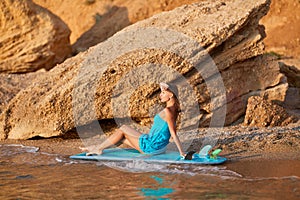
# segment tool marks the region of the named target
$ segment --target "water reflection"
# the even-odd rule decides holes
[[[147,198],[146,199],[168,199],[170,198],[165,198],[163,197],[174,192],[175,190],[172,188],[166,187],[162,187],[164,184],[164,180],[162,176],[161,177],[155,176],[154,175],[150,177],[156,181],[155,185],[154,183],[151,188],[139,188],[140,192],[138,193],[142,196]]]

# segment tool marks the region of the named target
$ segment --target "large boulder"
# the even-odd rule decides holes
[[[1,13],[0,18],[0,29],[1,33],[0,40],[0,72],[13,73],[22,73],[35,71],[42,68],[49,69],[55,65],[65,60],[71,53],[71,47],[69,41],[70,30],[65,23],[61,21],[58,17],[51,13],[47,10],[35,4],[30,0],[20,0],[16,1],[4,0],[0,4],[0,9]]]
[[[275,98],[273,90],[280,90],[284,94],[287,85],[285,77],[279,71],[279,66],[266,56],[262,56],[264,32],[259,23],[260,18],[268,12],[270,0],[236,0],[223,2],[222,1],[204,2],[182,6],[171,11],[162,13],[128,27],[103,42],[83,53],[77,55],[54,68],[43,76],[38,77],[32,85],[18,93],[15,98],[10,101],[0,116],[0,132],[1,138],[30,138],[36,136],[50,137],[64,134],[75,127],[88,124],[96,120],[107,119],[127,119],[126,115],[137,121],[142,121],[152,116],[152,111],[157,110],[157,94],[159,90],[157,83],[161,81],[170,81],[177,82],[180,87],[180,96],[183,112],[179,125],[185,128],[211,125],[222,126],[227,113],[240,113],[229,117],[225,123],[229,124],[235,121],[245,112],[246,102],[245,97],[253,93],[265,91],[270,97]],[[243,79],[251,82],[243,84]],[[185,118],[190,110],[192,114]],[[236,102],[244,105],[235,106]],[[281,95],[277,101],[283,100]]]

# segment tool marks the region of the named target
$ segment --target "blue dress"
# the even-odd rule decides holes
[[[152,153],[164,148],[168,145],[170,137],[171,136],[167,122],[160,117],[157,113],[154,118],[154,122],[150,130],[149,134],[142,134],[139,139],[139,146],[141,150],[145,153]]]

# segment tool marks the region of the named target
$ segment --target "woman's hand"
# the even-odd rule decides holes
[[[181,154],[180,155],[181,159],[185,159],[186,155],[185,153]]]

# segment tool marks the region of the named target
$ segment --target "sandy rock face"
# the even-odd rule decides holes
[[[39,70],[39,71],[31,73],[21,74],[0,74],[0,113],[2,113],[2,111],[9,102],[9,101],[15,97],[17,93],[23,89],[24,89],[30,85],[31,85],[32,80],[44,74],[46,70]]]
[[[249,98],[247,108],[246,114],[244,122],[244,125],[251,126],[265,127],[270,126],[285,126],[298,120],[297,118],[288,114],[283,107],[282,107],[257,96],[253,96]]]
[[[281,101],[284,97],[287,85],[284,75],[280,73],[278,65],[266,56],[262,56],[264,32],[262,27],[258,23],[260,18],[267,13],[270,1],[266,0],[247,1],[238,0],[225,2],[220,1],[208,2],[202,2],[177,8],[169,12],[162,13],[128,27],[96,46],[64,62],[34,81],[32,85],[18,93],[10,102],[0,116],[0,130],[1,138],[28,138],[36,136],[48,137],[61,135],[77,126],[85,125],[97,120],[114,118],[123,120],[128,125],[132,119],[143,122],[163,107],[158,105],[159,82],[175,82],[179,88],[179,98],[181,102],[182,111],[179,124],[180,129],[194,128],[200,126],[220,126],[231,123],[238,119],[245,111],[247,97],[256,92],[263,95],[268,94],[269,98]],[[280,96],[276,96],[274,91],[281,91]]]
[[[0,41],[0,72],[13,73],[21,73],[35,71],[42,68],[48,69],[52,68],[55,64],[62,62],[71,52],[69,40],[70,31],[65,23],[61,21],[58,17],[54,15],[45,9],[35,4],[30,0],[23,0],[17,1],[3,0],[0,4],[1,15],[0,16],[0,28],[1,32]]]
[[[197,2],[197,0],[146,0],[142,1],[138,0],[122,0],[118,1],[114,1],[111,6],[109,10],[106,14],[99,16],[101,17],[98,21],[96,20],[95,24],[86,32],[79,37],[72,47],[74,52],[82,51],[103,41],[122,29],[138,21],[146,19],[152,16],[157,13],[168,11],[180,6]]]
[[[180,6],[206,0],[113,0],[101,0],[97,1],[79,0],[32,0],[36,3],[48,9],[54,13],[67,23],[72,32],[70,38],[72,44],[77,43],[73,46],[75,52],[84,50],[93,45],[100,43],[124,27],[138,21],[143,20],[163,11],[168,11]],[[292,56],[296,58],[300,58],[300,27],[300,4],[299,0],[271,0],[270,10],[266,16],[262,18],[261,22],[266,28],[266,38],[264,42],[266,46],[265,50],[268,52],[274,52],[286,56]],[[71,10],[73,12],[65,12]],[[222,0],[225,2],[229,0]]]
[[[54,13],[67,23],[71,30],[70,40],[73,45],[74,53],[83,51],[105,40],[123,28],[138,21],[143,20],[163,11],[168,11],[180,6],[197,2],[199,0],[113,0],[115,1],[107,0],[94,1],[78,0],[62,0],[58,1],[48,0],[32,0],[36,3],[48,9]],[[71,11],[73,12],[66,12]]]
[[[300,4],[299,0],[272,0],[270,8],[270,12],[262,19],[261,23],[266,27],[266,31],[267,37],[265,41],[266,51],[271,52],[275,52],[278,54],[290,57],[291,56],[300,59]]]

